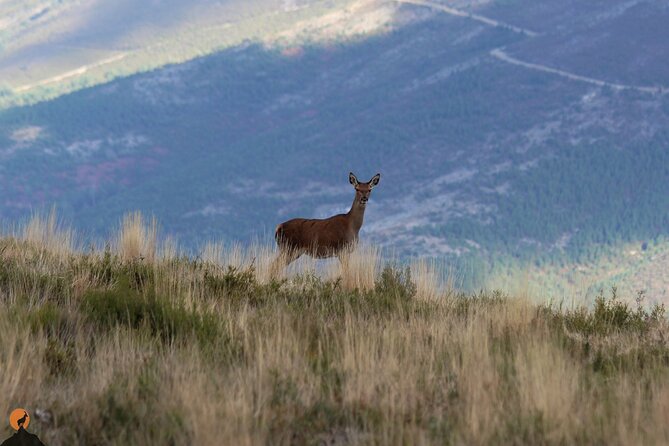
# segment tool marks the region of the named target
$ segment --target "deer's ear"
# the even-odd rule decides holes
[[[351,172],[349,174],[349,181],[353,186],[357,186],[358,185],[358,181],[355,175]]]
[[[378,172],[370,181],[369,183],[371,187],[374,187],[378,185],[380,180],[380,175]]]

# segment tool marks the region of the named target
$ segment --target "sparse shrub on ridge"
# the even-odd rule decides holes
[[[549,306],[544,308],[555,318],[555,322],[562,324],[567,331],[585,336],[604,336],[618,332],[627,332],[645,335],[654,328],[666,322],[666,312],[663,304],[655,304],[650,309],[643,307],[643,292],[638,294],[636,300],[636,307],[633,307],[618,296],[617,290],[614,286],[611,290],[611,295],[608,299],[602,289],[596,297],[592,309],[582,306],[567,310],[555,309]]]
[[[408,267],[404,269],[387,265],[382,271],[379,279],[376,283],[375,292],[380,295],[384,295],[405,301],[415,297],[417,291],[415,283],[411,279],[411,271]]]
[[[226,339],[226,333],[221,330],[220,323],[213,313],[186,308],[183,303],[176,303],[156,295],[153,289],[143,289],[146,285],[140,280],[134,283],[136,288],[132,288],[130,279],[126,275],[121,275],[112,289],[102,290],[90,290],[82,297],[82,313],[98,330],[107,331],[117,326],[121,326],[140,331],[145,331],[167,343],[185,342],[192,336],[198,345],[209,346]]]

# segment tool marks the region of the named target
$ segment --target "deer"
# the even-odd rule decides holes
[[[26,411],[24,411],[24,413],[23,417],[17,420],[17,425],[19,428],[23,428],[25,424],[29,417]]]
[[[357,244],[361,227],[363,223],[365,211],[372,189],[378,185],[380,180],[380,173],[375,174],[370,181],[365,183],[359,182],[355,175],[350,171],[348,180],[355,190],[355,195],[349,213],[336,215],[323,219],[313,219],[297,218],[286,221],[277,226],[275,232],[275,239],[280,252],[272,265],[271,272],[274,277],[279,270],[284,268],[304,254],[319,259],[338,257],[340,262],[344,263],[344,256],[351,252]]]

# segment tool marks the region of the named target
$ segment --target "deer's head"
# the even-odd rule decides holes
[[[362,206],[366,205],[370,195],[372,189],[377,186],[380,180],[380,174],[377,173],[369,182],[363,183],[359,182],[354,174],[351,172],[349,175],[349,180],[351,184],[352,184],[356,191],[356,202]]]

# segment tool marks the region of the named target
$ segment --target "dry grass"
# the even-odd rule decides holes
[[[428,301],[434,301],[452,298],[456,294],[455,285],[456,280],[453,273],[437,263],[434,259],[430,260],[422,259],[416,259],[411,262],[410,268],[412,281],[416,284],[416,297]]]
[[[56,210],[54,207],[46,217],[40,213],[35,213],[29,221],[24,226],[20,228],[18,237],[30,243],[52,252],[58,256],[62,257],[75,251],[74,235],[73,231],[58,221]]]
[[[381,254],[378,248],[374,246],[361,244],[354,251],[343,257],[341,262],[332,263],[327,273],[326,277],[331,280],[335,280],[341,277],[341,286],[347,290],[370,290],[374,288],[377,275],[382,262]]]
[[[31,239],[2,238],[0,242],[0,387],[4,414],[15,406],[52,411],[54,422],[35,420],[29,428],[50,445],[207,444],[665,444],[669,441],[669,330],[665,319],[642,315],[628,323],[612,305],[595,321],[595,312],[563,313],[522,300],[491,293],[465,297],[452,288],[452,280],[436,264],[418,260],[411,265],[410,282],[400,268],[387,269],[377,248],[370,247],[353,254],[347,263],[303,260],[279,282],[268,277],[275,250],[261,244],[248,249],[213,244],[203,248],[200,259],[184,259],[173,242],[158,247],[154,223],[144,224],[139,215],[125,220],[115,252],[80,253]]]
[[[122,260],[127,261],[142,259],[151,264],[155,260],[157,247],[157,222],[154,217],[146,226],[143,217],[140,212],[135,212],[124,216],[116,240],[116,248],[119,255]]]

